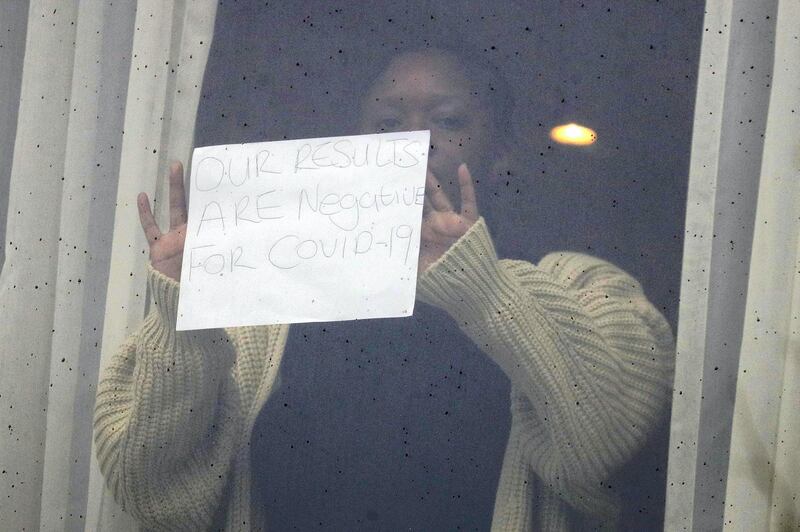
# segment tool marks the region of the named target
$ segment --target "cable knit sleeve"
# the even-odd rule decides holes
[[[199,530],[209,528],[221,503],[241,427],[237,395],[229,373],[236,354],[225,332],[220,330],[175,332],[179,284],[150,268],[148,278],[155,306],[138,331],[121,347],[105,369],[98,387],[94,424],[94,434],[99,465],[116,500],[148,529],[163,530]]]
[[[418,298],[448,311],[466,334],[500,366],[512,381],[512,411],[517,437],[514,443],[545,487],[584,511],[601,512],[612,503],[597,488],[642,446],[665,409],[671,387],[675,343],[668,323],[646,298],[639,283],[621,269],[605,261],[579,253],[552,253],[536,265],[523,261],[499,260],[482,217],[447,253],[418,278]]]

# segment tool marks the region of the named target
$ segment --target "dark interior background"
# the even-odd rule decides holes
[[[501,256],[536,261],[551,250],[583,251],[612,261],[640,280],[646,292],[676,329],[695,85],[705,2],[697,0],[553,1],[512,1],[477,2],[380,0],[368,2],[266,2],[226,0],[220,3],[199,113],[195,146],[349,134],[353,133],[354,103],[375,74],[398,47],[433,45],[466,46],[497,66],[513,89],[517,106],[513,125],[520,157],[506,176],[482,179],[478,195]],[[668,426],[668,419],[649,447],[643,451],[637,470],[624,472],[619,481],[628,501],[626,529],[660,528],[663,512]],[[568,147],[553,143],[547,134],[552,126],[572,121],[594,128],[599,140],[590,147]]]

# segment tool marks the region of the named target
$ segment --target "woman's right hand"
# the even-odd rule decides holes
[[[143,192],[139,194],[137,199],[140,221],[149,245],[151,265],[154,269],[175,280],[180,281],[184,245],[187,226],[187,213],[183,182],[183,167],[180,162],[175,161],[170,164],[169,191],[170,226],[168,232],[162,233],[155,221],[147,194]]]

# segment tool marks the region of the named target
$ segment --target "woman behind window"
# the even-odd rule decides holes
[[[511,111],[497,92],[503,86],[490,70],[450,51],[430,48],[397,54],[362,97],[360,126],[363,133],[429,129],[431,136],[417,295],[421,302],[413,318],[179,332],[174,331],[186,214],[180,164],[173,165],[170,174],[170,229],[162,233],[155,224],[146,195],[139,195],[140,218],[150,246],[149,282],[155,306],[141,327],[121,348],[103,375],[97,398],[95,433],[100,466],[117,500],[148,528],[167,530],[228,529],[442,529],[555,530],[615,524],[620,507],[607,482],[642,447],[667,408],[675,346],[668,323],[646,298],[638,281],[605,260],[574,252],[552,252],[536,263],[497,258],[491,232],[481,211],[474,184],[512,154],[505,132]]]

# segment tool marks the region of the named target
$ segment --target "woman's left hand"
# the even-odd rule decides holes
[[[477,221],[479,217],[474,185],[472,177],[466,164],[461,164],[458,169],[458,180],[461,197],[461,207],[460,212],[456,212],[450,200],[437,179],[429,170],[427,174],[425,202],[421,230],[421,245],[419,257],[418,274],[422,273],[435,262]]]

